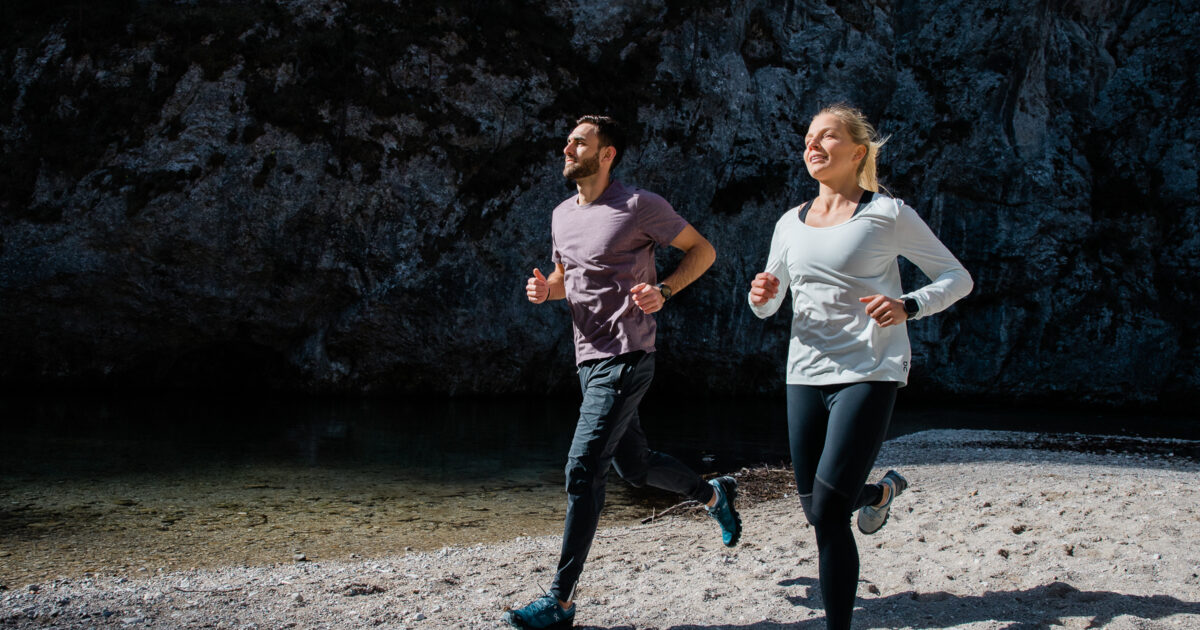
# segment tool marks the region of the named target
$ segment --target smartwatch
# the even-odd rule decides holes
[[[661,294],[664,302],[668,301],[672,296],[673,292],[669,285],[663,283],[659,283],[655,286]]]
[[[903,299],[903,305],[906,315],[911,318],[919,312],[919,304],[915,298],[909,297]]]

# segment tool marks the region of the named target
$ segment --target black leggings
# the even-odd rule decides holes
[[[787,406],[790,449],[798,492],[806,518],[814,526],[819,556],[819,576],[828,629],[833,630],[849,629],[859,573],[859,556],[850,523],[850,516],[862,506],[877,503],[882,497],[882,487],[865,483],[886,434],[899,385],[894,382],[869,382],[826,386],[787,385]]]

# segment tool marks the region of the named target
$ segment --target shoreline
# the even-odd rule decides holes
[[[873,537],[855,533],[863,559],[854,628],[1200,628],[1200,501],[1191,497],[1200,469],[1200,441],[955,430],[935,430],[906,435],[884,443],[872,481],[890,467],[903,471],[913,485],[896,502],[889,524]],[[138,627],[143,628],[497,628],[504,607],[523,605],[549,583],[559,544],[558,534],[370,559],[189,570],[139,578],[101,577],[62,579],[0,591],[0,628]],[[793,495],[772,498],[772,492],[786,492],[790,473],[776,471],[788,481],[761,492],[762,500],[739,506],[745,525],[742,543],[730,550],[722,546],[714,523],[698,512],[684,510],[649,523],[605,528],[599,532],[577,593],[576,628],[824,629],[824,620],[816,578],[815,542]],[[751,470],[734,474],[741,482]]]

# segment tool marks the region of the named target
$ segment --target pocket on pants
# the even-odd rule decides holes
[[[621,394],[627,391],[635,385],[634,380],[636,377],[638,369],[646,357],[647,352],[641,351],[636,351],[631,353],[620,356],[620,368],[616,376],[614,387],[616,393]]]
[[[617,395],[621,394],[629,388],[637,368],[646,353],[640,351],[632,353],[606,358],[581,368],[580,373],[581,386],[586,397],[589,390],[598,389]]]

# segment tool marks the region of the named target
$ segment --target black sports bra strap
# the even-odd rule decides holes
[[[864,191],[858,203],[852,216],[856,216],[860,212],[870,203],[874,196],[874,192],[869,190],[864,190]]]
[[[802,206],[799,212],[799,219],[801,223],[805,223],[808,212],[815,200],[809,200]]]
[[[863,210],[871,201],[875,193],[865,189],[852,215],[855,216]],[[806,223],[806,218],[809,211],[815,200],[809,200],[799,209],[799,219],[801,223]]]

